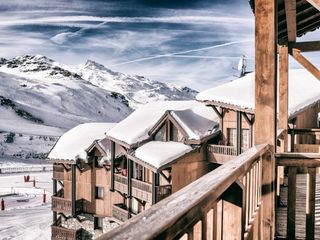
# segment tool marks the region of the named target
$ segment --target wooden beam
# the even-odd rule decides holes
[[[289,64],[288,57],[288,46],[283,45],[278,47],[279,51],[279,124],[278,128],[281,129],[287,130],[288,126],[288,117],[289,113],[288,110],[288,96],[289,92],[288,85],[288,62]],[[287,134],[285,134],[284,139],[284,143],[285,151],[287,151],[288,139]]]
[[[77,187],[76,180],[76,166],[74,163],[71,167],[71,198],[72,202],[71,200],[72,208],[72,216],[75,217],[77,213],[76,212],[76,185]]]
[[[287,27],[288,41],[291,42],[295,42],[296,40],[297,33],[296,14],[296,0],[285,0],[285,5],[286,17]]]
[[[111,141],[111,150],[110,148],[111,156],[111,176],[110,191],[114,192],[114,181],[115,165],[115,142],[111,140],[110,143]]]
[[[300,50],[296,49],[292,49],[291,53],[290,53],[297,62],[298,62],[313,75],[319,80],[320,80],[320,72],[317,67],[316,67],[300,53]]]
[[[289,43],[289,48],[291,49],[295,48],[301,51],[301,52],[305,52],[320,51],[320,41],[310,41],[308,42],[301,42]]]
[[[216,108],[217,107],[213,105],[211,106],[220,119],[224,118],[223,117],[223,108],[221,112]]]
[[[237,112],[237,155],[240,155],[241,154],[242,140],[242,113],[238,111]]]
[[[273,239],[275,235],[275,164],[274,153],[276,146],[276,132],[277,110],[277,53],[277,20],[276,18],[277,0],[255,0],[255,115],[254,134],[255,144],[270,143],[273,148],[270,153],[270,155],[265,157],[262,162],[262,166],[263,170],[262,175],[262,214],[263,218],[262,223],[262,236],[266,239]]]
[[[307,2],[308,2],[314,7],[318,10],[320,11],[320,0],[307,0]]]

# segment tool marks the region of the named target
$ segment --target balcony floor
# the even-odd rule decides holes
[[[296,202],[296,239],[305,239],[306,212],[306,194],[307,174],[297,174],[296,181],[297,179]],[[286,233],[287,209],[287,207],[278,207],[276,212],[277,230],[277,235],[279,239],[285,239]],[[320,239],[320,174],[317,174],[316,179],[316,194],[315,199],[316,197],[315,210],[315,239]],[[280,200],[282,205],[287,206],[287,186],[282,186],[280,190]],[[285,179],[285,183],[287,183],[287,179]]]

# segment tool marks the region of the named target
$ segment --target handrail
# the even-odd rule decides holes
[[[267,153],[272,148],[268,145],[264,144],[253,147],[233,160],[221,166],[217,169],[205,175],[188,185],[184,188],[156,204],[136,217],[128,221],[119,227],[106,234],[98,238],[99,240],[110,239],[171,239],[180,236],[186,232],[189,226],[202,218],[201,214],[203,210],[211,206],[221,198],[223,193],[233,185],[239,178],[243,177],[251,170],[253,165],[259,161],[261,156]],[[261,178],[255,188],[261,189]],[[246,222],[249,222],[253,213],[251,212]],[[146,226],[150,226],[148,231],[144,231]],[[257,176],[259,175],[256,171],[253,175]],[[258,204],[259,200],[255,199],[255,203]]]
[[[311,129],[305,128],[307,129],[288,129],[288,131],[289,135],[290,133],[303,134],[307,134],[320,133],[320,128],[315,128],[313,129],[309,128]]]

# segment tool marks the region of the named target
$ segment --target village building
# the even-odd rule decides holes
[[[118,124],[108,123],[91,123],[79,125],[63,135],[51,151],[48,157],[54,165],[53,179],[54,193],[52,199],[53,222],[52,231],[52,239],[58,239],[65,236],[71,239],[75,239],[79,237],[94,238],[143,211],[207,173],[219,165],[208,162],[207,153],[207,145],[215,142],[220,133],[217,117],[213,109],[195,101],[170,101],[166,102],[149,103],[134,112]]]

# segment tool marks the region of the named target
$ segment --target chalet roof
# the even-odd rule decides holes
[[[251,73],[243,77],[210,89],[204,91],[198,94],[196,98],[199,101],[218,106],[226,107],[227,108],[252,113],[254,112],[254,106],[255,102],[254,97],[254,86],[255,82],[254,80],[255,74]],[[306,107],[320,100],[320,81],[318,80],[306,70],[302,69],[297,69],[293,70],[289,70],[289,115],[291,117]]]
[[[133,155],[140,160],[148,164],[157,169],[169,164],[181,157],[189,153],[194,150],[191,146],[178,142],[167,142],[155,141],[151,141],[136,149]]]
[[[92,143],[95,140],[103,139],[105,136],[105,132],[113,127],[116,123],[84,123],[86,124],[81,124],[71,129],[62,135],[59,139],[55,145],[51,150],[48,156],[48,160],[62,160],[75,161],[78,159],[86,160],[87,156],[86,150]]]
[[[296,0],[296,32],[299,37],[307,33],[308,32],[313,31],[320,27],[320,11],[313,6],[306,0]],[[284,0],[278,0],[278,36],[279,42],[283,41],[287,42],[287,24],[286,17]],[[255,0],[250,0],[250,4],[254,12],[254,6]]]
[[[170,110],[165,113],[149,132],[150,135],[154,133],[162,126],[166,119],[172,120],[175,125],[178,125],[178,129],[182,131],[185,136],[187,140],[196,140],[200,141],[205,138],[219,131],[219,118],[211,107],[208,107],[203,104],[198,104],[187,109],[181,110]]]
[[[205,111],[199,111],[191,110],[196,107],[200,107],[205,108],[202,104],[196,101],[161,101],[149,103],[139,108],[109,131],[106,133],[109,138],[122,143],[131,147],[137,145],[142,142],[146,140],[150,139],[149,131],[152,129],[166,112],[167,111],[174,111],[178,119],[182,120],[180,124],[186,126],[186,130],[190,132],[191,137],[197,134],[200,134],[200,131],[208,131],[208,129],[204,130],[200,126],[194,129],[194,132],[187,130],[191,127],[190,125],[194,118],[201,113],[204,115],[199,117],[202,122],[209,121],[205,115]],[[212,110],[212,115],[215,116],[215,114]],[[191,116],[193,119],[186,119]],[[215,126],[215,124],[211,127]]]

